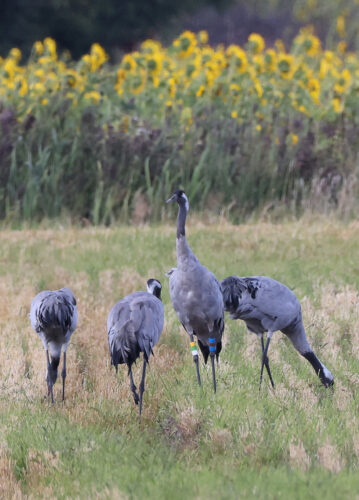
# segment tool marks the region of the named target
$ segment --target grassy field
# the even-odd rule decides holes
[[[173,225],[133,228],[57,228],[1,232],[0,265],[0,326],[1,330],[0,371],[0,498],[7,498],[256,498],[355,498],[359,490],[359,293],[359,222],[343,225],[332,219],[303,220],[275,225],[263,223],[233,227],[224,221],[200,222],[191,217],[188,226],[188,239],[199,259],[221,279],[231,274],[245,275],[266,274],[284,282],[293,289],[301,301],[308,336],[319,357],[333,373],[336,380],[334,390],[325,390],[311,368],[280,332],[274,336],[269,352],[276,391],[271,390],[267,376],[259,393],[260,343],[256,337],[248,334],[243,324],[227,320],[225,334],[225,343],[218,370],[218,394],[213,394],[210,368],[202,366],[203,388],[197,386],[188,340],[170,304],[165,272],[175,264],[175,230]],[[144,288],[147,277],[157,277],[164,283],[165,329],[150,364],[142,423],[138,423],[137,410],[132,401],[125,367],[121,367],[117,377],[110,365],[106,331],[107,314],[114,303],[128,293]],[[30,301],[43,288],[57,288],[71,286],[78,299],[79,325],[68,351],[67,401],[63,407],[60,398],[60,383],[55,386],[56,403],[52,406],[45,398],[45,357],[40,341],[31,329],[28,317]],[[141,369],[139,365],[135,370],[137,380]]]

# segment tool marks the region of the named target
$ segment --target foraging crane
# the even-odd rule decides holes
[[[162,332],[164,323],[164,311],[161,299],[161,293],[162,285],[157,279],[149,279],[147,282],[147,291],[141,291],[135,292],[125,297],[121,300],[113,307],[108,316],[107,324],[109,348],[111,357],[111,362],[115,367],[117,373],[119,364],[127,364],[128,368],[128,374],[130,378],[130,386],[132,391],[135,404],[139,404],[139,416],[141,419],[143,394],[145,390],[145,384],[146,366],[149,361],[150,354],[153,353],[153,348],[158,341]],[[139,389],[139,396],[133,378],[132,369],[132,365],[143,352],[143,367],[142,376]]]
[[[42,340],[43,346],[46,353],[47,367],[47,371],[46,378],[48,390],[48,396],[51,395],[51,400],[54,404],[53,387],[57,379],[58,371],[62,349],[63,353],[63,368],[61,373],[62,379],[62,402],[65,398],[66,358],[66,352],[71,337],[77,326],[77,313],[76,300],[72,291],[68,287],[53,291],[47,290],[41,292],[33,299],[30,310],[30,319],[32,327]]]
[[[260,387],[262,381],[264,365],[266,367],[273,389],[274,384],[269,365],[267,354],[270,340],[274,332],[278,330],[282,331],[291,341],[296,350],[309,361],[324,386],[328,387],[334,385],[334,376],[316,356],[307,340],[303,323],[300,303],[294,293],[283,284],[271,278],[263,276],[246,277],[230,276],[221,282],[225,310],[229,312],[231,318],[244,320],[249,331],[260,336],[262,349],[262,360],[260,378]],[[264,347],[263,335],[267,331],[267,341]]]
[[[224,311],[223,300],[219,283],[216,278],[206,267],[202,266],[188,245],[185,234],[185,224],[189,206],[188,199],[183,190],[177,190],[166,203],[177,201],[179,208],[177,222],[176,250],[177,256],[177,268],[173,268],[169,273],[170,295],[173,306],[179,319],[189,336],[191,349],[196,368],[198,384],[201,385],[198,354],[194,340],[195,334],[206,364],[209,355],[211,359],[214,392],[216,392],[216,382],[214,358],[216,356],[217,360],[222,347],[221,341],[224,328]]]

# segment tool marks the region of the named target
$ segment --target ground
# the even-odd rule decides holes
[[[219,220],[200,222],[190,217],[187,232],[188,241],[199,259],[221,279],[229,275],[268,275],[283,282],[293,290],[301,301],[307,334],[315,352],[336,377],[334,389],[325,389],[306,360],[300,357],[282,333],[275,333],[268,353],[277,390],[272,392],[266,372],[261,393],[258,389],[260,365],[260,342],[238,321],[226,320],[225,341],[217,372],[218,392],[213,394],[210,368],[200,364],[204,387],[198,388],[188,340],[171,306],[165,272],[175,265],[175,225],[76,229],[72,227],[14,231],[2,229],[0,256],[0,413],[0,498],[7,498],[279,498],[354,498],[359,489],[359,395],[359,293],[359,223],[342,224],[331,218],[309,219],[279,224],[258,223],[238,226]],[[107,344],[106,317],[114,303],[128,293],[145,288],[145,281],[151,277],[162,280],[165,309],[165,328],[150,363],[141,424],[132,399],[125,367],[120,367],[117,377],[110,361]],[[71,287],[78,299],[79,323],[68,351],[67,401],[61,404],[61,382],[56,382],[54,406],[46,398],[45,357],[40,340],[31,328],[28,316],[31,300],[41,289],[55,289],[63,286]],[[141,367],[138,363],[134,378],[139,379]]]

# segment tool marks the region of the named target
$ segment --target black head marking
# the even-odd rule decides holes
[[[311,364],[322,383],[325,387],[329,387],[333,385],[334,383],[334,379],[331,373],[318,359],[314,353],[314,352],[310,351],[302,353],[303,357],[305,357]]]
[[[147,289],[149,293],[151,293],[158,298],[161,299],[161,294],[162,286],[160,282],[156,279],[155,279],[152,278],[147,281]]]
[[[188,211],[189,207],[189,204],[188,199],[184,191],[180,189],[177,189],[167,201],[167,203],[172,202],[176,202],[180,205],[181,205],[185,206],[187,211]]]

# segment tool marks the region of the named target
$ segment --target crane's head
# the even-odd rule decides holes
[[[323,385],[327,388],[334,385],[334,378],[332,374],[328,368],[323,364],[322,365],[322,369],[319,370],[318,375]]]
[[[147,291],[155,296],[160,299],[161,299],[161,294],[162,286],[160,282],[158,280],[154,279],[149,279],[147,282]]]
[[[176,271],[177,271],[177,268],[171,268],[170,270],[165,273],[165,277],[166,276],[170,278],[172,274]]]
[[[176,190],[173,194],[165,203],[176,202],[180,205],[183,205],[185,208],[187,213],[189,209],[189,202],[187,197],[184,191],[182,190]]]

